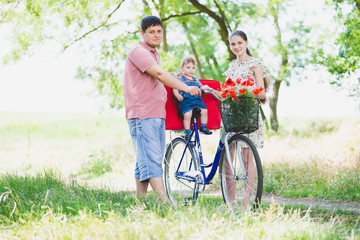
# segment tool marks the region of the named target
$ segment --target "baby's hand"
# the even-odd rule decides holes
[[[178,94],[180,95],[176,96],[176,97],[179,102],[183,101],[183,99],[184,99],[182,95]]]
[[[181,75],[181,73],[169,73],[176,78],[180,77]]]

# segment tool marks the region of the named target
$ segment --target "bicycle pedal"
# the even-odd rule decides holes
[[[186,171],[181,175],[195,178],[196,176],[200,174],[201,176],[201,172],[199,171]]]

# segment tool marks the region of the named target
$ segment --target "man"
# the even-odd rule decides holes
[[[160,197],[162,201],[166,201],[167,199],[162,176],[163,175],[162,162],[165,146],[165,106],[167,95],[163,84],[168,86],[191,94],[192,95],[197,95],[201,93],[199,87],[190,87],[178,80],[160,67],[160,55],[156,49],[161,43],[163,35],[163,29],[161,20],[154,16],[147,16],[141,20],[141,33],[143,40],[128,53],[125,64],[124,85],[124,89],[126,116],[136,155],[135,180],[136,184],[136,196],[139,198],[147,193],[149,182],[156,195]]]

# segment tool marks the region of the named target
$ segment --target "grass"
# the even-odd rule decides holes
[[[301,121],[287,121],[278,134],[274,135],[268,134],[265,144],[271,146],[260,150],[264,169],[264,191],[268,193],[273,193],[282,195],[286,197],[306,197],[360,201],[360,158],[360,132],[353,129],[360,129],[360,120],[338,120],[332,121],[318,120],[315,125],[313,120]],[[300,137],[298,132],[304,132]]]
[[[358,184],[360,181],[360,171],[356,169],[350,170],[341,169],[341,170],[328,173],[324,171],[321,171],[322,166],[306,165],[308,164],[299,165],[295,168],[286,163],[281,164],[271,164],[264,167],[265,178],[264,191],[270,193],[274,193],[288,197],[309,197],[327,199],[335,199],[356,201],[360,201],[360,185]],[[318,175],[313,173],[318,172]]]
[[[195,238],[210,239],[336,239],[349,237],[360,238],[360,230],[355,223],[350,224],[337,217],[330,217],[326,219],[319,215],[312,217],[310,211],[304,211],[285,208],[275,204],[264,206],[260,211],[247,213],[229,211],[222,202],[222,198],[210,197],[201,197],[197,205],[186,208],[174,208],[168,204],[160,204],[152,194],[141,201],[135,200],[133,192],[123,191],[112,191],[104,189],[94,189],[85,186],[81,186],[75,182],[66,183],[60,176],[53,172],[45,172],[32,176],[2,175],[0,179],[1,198],[0,211],[0,217],[1,239],[88,239],[191,239]],[[354,221],[359,222],[360,217]]]
[[[133,164],[133,152],[125,118],[120,114],[81,114],[21,113],[0,113],[0,172],[10,172],[14,171],[27,173],[32,172],[36,172],[44,168],[51,168],[59,170],[66,177],[75,177],[79,179],[85,179],[103,177],[108,173],[114,174],[122,174],[127,175],[129,166]],[[125,181],[122,185],[130,185]],[[113,177],[108,174],[108,179]]]
[[[360,239],[359,216],[341,212],[328,212],[321,209],[309,210],[301,206],[294,207],[264,204],[260,211],[252,213],[232,213],[225,206],[220,197],[209,197],[201,196],[197,204],[186,208],[174,208],[168,204],[160,205],[152,193],[140,201],[134,198],[133,170],[134,166],[134,155],[124,115],[44,114],[14,113],[0,113],[0,239],[7,239],[169,239],[190,239],[194,238],[213,239]],[[306,197],[360,201],[360,139],[360,132],[353,129],[360,129],[360,120],[333,120],[280,119],[283,124],[278,133],[267,132],[264,149],[259,149],[264,169],[264,192],[278,194],[288,197]],[[212,161],[218,141],[218,131],[212,135],[202,138],[202,146],[206,163]],[[214,179],[213,188],[219,188],[218,181]]]

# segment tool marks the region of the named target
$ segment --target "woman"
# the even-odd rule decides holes
[[[254,86],[247,86],[249,92],[261,87],[266,90],[261,92],[256,96],[259,97],[262,103],[265,103],[266,99],[266,94],[270,84],[270,80],[267,74],[264,66],[260,60],[252,56],[248,48],[248,42],[247,35],[243,31],[237,30],[230,35],[229,40],[231,50],[237,57],[236,59],[232,60],[229,64],[228,70],[224,72],[225,76],[232,79],[237,79],[239,78],[244,80],[249,77],[255,80]],[[263,121],[260,115],[259,129],[248,136],[254,143],[257,148],[262,148],[264,144],[264,134]]]
[[[248,48],[248,41],[247,36],[243,31],[237,30],[230,35],[229,40],[231,51],[235,54],[237,58],[231,61],[229,64],[228,70],[223,74],[228,78],[234,79],[240,79],[247,80],[249,77],[255,80],[253,86],[246,86],[251,94],[256,89],[261,87],[266,90],[261,92],[256,96],[262,101],[260,102],[265,103],[267,90],[270,84],[270,79],[267,74],[264,66],[260,60],[252,56]],[[242,148],[242,154],[244,161],[245,168],[247,169],[247,178],[244,189],[245,191],[245,196],[242,200],[242,204],[245,209],[249,208],[250,199],[252,196],[256,173],[256,167],[249,148]],[[254,132],[247,135],[254,143],[257,148],[262,148],[264,144],[264,132],[263,121],[259,113],[259,128]],[[235,200],[235,194],[236,180],[228,178],[227,185],[230,201]],[[230,169],[227,169],[226,176],[231,176]],[[232,157],[234,154],[234,146],[230,149]]]

